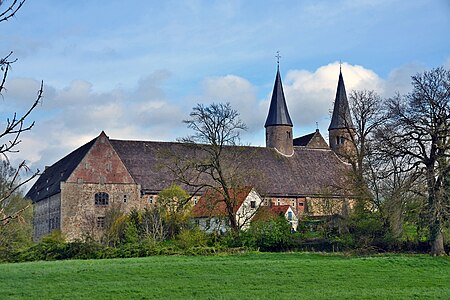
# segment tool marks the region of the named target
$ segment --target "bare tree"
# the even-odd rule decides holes
[[[43,92],[43,82],[41,82],[40,88],[35,99],[32,104],[25,113],[21,114],[13,113],[11,117],[6,119],[4,130],[0,130],[0,155],[4,160],[9,161],[8,155],[12,153],[19,152],[18,147],[21,142],[21,137],[23,133],[32,129],[34,122],[28,123],[26,122],[32,112],[41,101]],[[5,224],[18,217],[27,207],[21,208],[15,211],[5,212],[4,205],[11,197],[17,191],[25,184],[38,175],[38,171],[33,174],[23,181],[19,181],[20,177],[19,174],[24,171],[27,173],[30,171],[25,161],[22,161],[15,170],[16,171],[8,187],[0,196],[0,226]],[[8,74],[11,68],[11,65],[17,61],[13,56],[12,51],[0,59],[0,70],[2,73],[0,76],[0,95],[3,99],[4,94],[7,90],[5,86]],[[4,7],[4,2],[0,0],[0,23],[8,20],[13,17],[22,6],[26,0],[20,1],[15,0],[8,6]]]
[[[213,191],[220,196],[215,199],[212,207],[220,202],[225,203],[227,219],[233,234],[238,234],[245,221],[238,222],[236,215],[238,203],[237,192],[243,187],[244,177],[249,173],[242,168],[242,161],[245,148],[239,147],[240,141],[239,137],[241,131],[246,129],[246,126],[239,117],[239,113],[231,107],[230,103],[214,103],[208,106],[200,104],[193,108],[189,119],[184,121],[188,128],[193,130],[194,134],[180,140],[192,146],[198,153],[197,157],[179,160],[172,169],[180,182],[194,188],[198,191],[207,189]]]
[[[382,140],[389,154],[393,157],[402,157],[407,160],[405,172],[413,172],[419,176],[423,176],[425,180],[427,189],[426,194],[428,200],[426,205],[429,228],[429,240],[431,244],[431,255],[445,255],[442,230],[448,218],[450,204],[448,195],[449,185],[448,177],[450,172],[449,158],[450,154],[450,71],[441,68],[437,68],[412,77],[413,92],[403,96],[399,95],[389,100],[389,121],[380,133]]]
[[[351,174],[354,185],[355,193],[358,199],[358,207],[364,209],[370,207],[378,209],[380,204],[379,193],[379,189],[377,185],[377,175],[378,165],[376,139],[375,135],[378,129],[383,125],[386,120],[384,112],[384,103],[380,96],[373,90],[352,90],[349,96],[349,102],[353,124],[346,124],[346,128],[347,132],[346,137],[350,144],[349,151],[339,154],[347,161],[351,163],[353,172]],[[347,122],[348,117],[343,116],[343,120]]]

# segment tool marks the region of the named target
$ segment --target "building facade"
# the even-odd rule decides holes
[[[99,136],[75,150],[46,169],[26,195],[32,200],[34,209],[34,238],[37,242],[41,237],[55,229],[60,229],[68,240],[80,238],[85,234],[95,234],[101,232],[105,224],[105,213],[112,207],[117,207],[125,212],[155,204],[159,192],[173,184],[178,184],[190,193],[194,193],[193,188],[179,183],[171,170],[175,157],[188,158],[202,156],[197,149],[188,144],[168,142],[117,140],[110,138],[102,131]],[[342,74],[340,73],[334,109],[340,111],[332,119],[330,126],[330,149],[318,130],[310,134],[294,139],[292,135],[293,125],[289,115],[278,67],[266,124],[266,147],[239,146],[240,160],[228,163],[239,163],[242,168],[249,171],[243,180],[243,185],[255,188],[261,196],[263,205],[272,206],[289,205],[296,215],[309,214],[318,216],[329,214],[329,209],[324,209],[320,204],[339,203],[333,207],[341,207],[350,196],[348,178],[351,167],[335,154],[343,150],[331,141],[341,134],[343,123],[351,122],[349,111]],[[237,148],[231,146],[224,149],[225,157]]]

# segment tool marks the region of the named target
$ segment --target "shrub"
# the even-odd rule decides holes
[[[249,229],[242,234],[242,241],[243,245],[252,248],[256,248],[262,251],[281,251],[289,248],[291,239],[291,226],[287,220],[282,216],[280,216],[275,219],[264,221],[259,221],[252,223]]]

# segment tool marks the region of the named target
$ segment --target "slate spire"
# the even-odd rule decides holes
[[[336,95],[331,122],[328,130],[337,129],[354,128],[351,117],[350,110],[348,102],[346,93],[345,86],[341,70],[340,71]]]
[[[279,68],[278,64],[276,77],[273,90],[268,116],[265,123],[265,127],[278,125],[293,126],[287,107],[284,94]]]

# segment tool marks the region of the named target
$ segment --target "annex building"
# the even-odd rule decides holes
[[[159,192],[173,184],[178,184],[192,194],[194,189],[178,183],[171,167],[175,162],[174,157],[185,159],[202,155],[197,148],[188,143],[123,140],[112,139],[102,132],[98,136],[46,168],[26,196],[32,200],[34,211],[34,239],[38,240],[55,229],[60,229],[69,240],[82,237],[83,233],[101,230],[105,223],[105,213],[113,205],[119,206],[125,212],[155,204]],[[243,184],[256,188],[263,201],[263,205],[270,206],[289,205],[299,218],[304,214],[317,216],[331,213],[321,208],[321,204],[348,201],[348,174],[351,167],[338,156],[349,148],[348,127],[352,127],[349,108],[342,74],[340,71],[332,118],[329,128],[329,146],[318,130],[302,137],[293,138],[292,131],[293,125],[288,110],[278,67],[268,114],[265,125],[266,133],[266,147],[240,146],[226,148],[225,153],[239,150],[239,159],[230,163],[237,163],[245,170],[251,170],[243,175]]]

